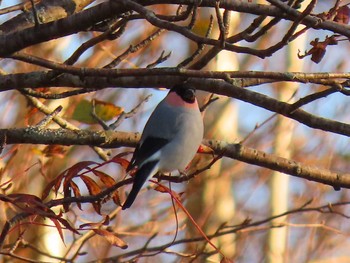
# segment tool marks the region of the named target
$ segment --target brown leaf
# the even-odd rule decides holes
[[[63,179],[64,179],[63,188],[64,193],[68,193],[70,190],[69,191],[70,183],[71,181],[74,177],[79,176],[79,172],[84,169],[88,169],[90,165],[94,165],[93,164],[97,165],[98,163],[91,161],[84,161],[76,164],[60,173],[57,177],[47,184],[42,194],[42,199],[43,199],[47,198],[51,190],[54,189],[56,196],[61,185]]]
[[[73,191],[74,196],[77,197],[81,197],[80,189],[79,188],[77,184],[72,181],[70,183],[71,188]],[[78,202],[76,203],[79,209],[82,210],[81,204],[82,203]]]
[[[344,24],[348,24],[350,20],[350,8],[346,5],[344,5],[339,8],[335,17],[334,16],[334,21],[340,23]]]
[[[88,169],[90,170],[89,166],[95,164],[95,165],[99,163],[97,163],[92,161],[82,161],[84,162],[80,162],[67,169],[63,174],[65,174],[65,176],[63,184],[63,189],[64,193],[68,193],[70,187],[70,183],[73,178],[81,176],[80,174],[79,176],[79,172],[84,169]]]
[[[221,259],[220,263],[234,263],[234,260],[233,260],[225,257]]]
[[[43,154],[47,157],[55,157],[64,158],[67,151],[67,147],[65,147],[61,145],[47,145],[42,151]]]
[[[69,182],[75,177],[79,176],[78,174],[81,170],[86,169],[90,169],[89,166],[94,164],[97,165],[98,165],[98,163],[91,161],[84,161],[77,163],[71,167],[67,169],[64,173],[65,175],[66,173],[65,177],[64,188],[66,183],[67,184],[69,185]]]
[[[55,215],[55,218],[67,229],[75,233],[80,235],[80,234],[75,228],[70,225],[70,223],[68,223],[68,221],[60,217]],[[51,220],[51,217],[50,218]]]
[[[94,203],[91,203],[93,207],[97,214],[98,213],[100,216],[101,214],[101,203],[97,202],[92,202]]]
[[[330,36],[332,37],[327,37],[325,40],[320,42],[318,38],[317,38],[309,43],[313,46],[313,47],[303,55],[298,54],[299,59],[300,58],[303,58],[307,56],[311,55],[311,60],[316,63],[319,63],[323,58],[326,52],[326,49],[328,45],[336,45],[339,43],[338,42],[335,37],[336,36]]]
[[[126,170],[129,165],[130,162],[127,160],[121,157],[119,156],[121,155],[116,155],[118,156],[114,156],[110,161],[111,162],[117,163],[117,164],[121,165],[124,170]]]
[[[100,229],[93,229],[94,232],[99,235],[104,237],[109,242],[114,246],[119,247],[123,249],[129,248],[128,247],[128,245],[114,233],[106,230]]]
[[[94,222],[88,223],[86,223],[79,226],[80,230],[81,229],[88,227],[90,228],[95,227],[93,228],[104,226],[102,225],[106,226],[109,225],[110,219],[111,218],[107,215],[102,222],[92,223]]]
[[[121,203],[118,192],[116,190],[113,194],[112,198],[114,203],[119,206],[121,206]]]
[[[48,210],[48,207],[44,204],[40,198],[34,195],[28,194],[24,194],[18,193],[20,194],[10,194],[6,196],[11,200],[10,202],[19,207],[23,208],[27,208],[29,207],[33,209],[34,208],[39,208],[42,210]]]
[[[53,187],[55,192],[55,195],[57,195],[59,189],[63,179],[64,179],[64,173],[60,174],[54,181],[55,183]]]
[[[50,220],[54,223],[57,230],[60,236],[63,243],[65,244],[64,237],[61,224],[59,223],[57,219],[53,218],[50,218]]]
[[[106,187],[111,187],[115,185],[116,183],[116,181],[110,176],[103,172],[96,170],[91,171],[103,182]],[[112,195],[113,202],[118,205],[120,205],[121,204],[119,196],[117,191],[115,191]]]
[[[83,181],[88,189],[90,195],[96,195],[101,192],[101,188],[100,187],[94,180],[87,176],[83,175],[80,176],[80,177]],[[98,214],[101,214],[101,206],[100,202],[94,202],[90,204],[92,204],[95,210]]]
[[[50,182],[47,185],[43,191],[42,196],[43,201],[46,197],[47,198],[50,193],[50,192],[53,188],[56,196],[61,184],[63,177],[64,179],[64,174],[62,173]]]
[[[93,173],[103,182],[106,187],[110,187],[114,185],[115,185],[116,181],[110,176],[103,172],[96,170],[92,170]]]
[[[162,193],[167,193],[172,194],[170,195],[178,199],[181,199],[181,196],[177,193],[173,191],[169,188],[161,184],[159,184],[153,189],[155,190]]]
[[[64,189],[63,194],[65,198],[71,197],[71,190],[70,185]],[[65,212],[68,212],[69,210],[70,203],[64,203],[63,206]]]
[[[90,194],[91,195],[96,195],[100,193],[101,192],[101,188],[100,187],[94,180],[87,176],[83,175],[80,176],[80,177],[83,181],[86,186],[87,187]]]

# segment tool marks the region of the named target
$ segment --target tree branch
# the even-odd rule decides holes
[[[0,56],[5,57],[26,47],[83,31],[102,21],[116,17],[131,10],[120,2],[116,1],[107,1],[83,11],[61,19],[34,27],[28,28],[11,33],[0,35]],[[259,15],[267,15],[273,17],[278,17],[292,21],[302,13],[294,9],[290,8],[286,14],[283,14],[279,8],[273,6],[256,4],[239,1],[220,1],[220,7],[228,10]],[[318,17],[311,15],[307,15],[301,23],[312,28],[317,29],[328,30],[346,37],[350,38],[350,29],[342,24],[329,21],[323,21]],[[143,6],[159,4],[175,4],[192,5],[194,1],[186,0],[179,0],[175,1],[171,0],[146,0],[141,2]],[[216,45],[220,46],[220,41],[218,40],[204,38],[186,31],[186,36],[193,40],[197,40],[204,44]],[[202,0],[200,7],[215,7],[217,0]],[[241,49],[241,47],[228,44],[224,49]],[[133,1],[137,4],[142,1]]]
[[[305,164],[270,154],[251,148],[239,144],[229,143],[223,141],[211,140],[204,140],[203,143],[213,149],[214,154],[245,162],[251,164],[282,172],[294,176],[313,181],[333,186],[334,187],[350,188],[350,174],[339,173],[313,166],[305,165]],[[137,133],[102,131],[95,132],[84,130],[48,129],[43,130],[36,127],[30,127],[28,128],[0,129],[0,137],[5,144],[41,144],[82,145],[96,146],[106,148],[112,148],[128,146],[129,147],[135,147],[139,139],[140,135]],[[178,181],[176,177],[169,177],[169,181]]]

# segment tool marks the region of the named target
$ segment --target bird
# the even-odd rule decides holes
[[[144,128],[139,142],[136,148],[126,171],[128,173],[133,170],[136,170],[134,177],[132,189],[122,207],[122,211],[128,208],[134,203],[135,199],[145,182],[159,172],[162,173],[170,173],[177,170],[182,171],[186,168],[197,152],[203,139],[204,127],[202,117],[195,94],[195,90],[186,82],[176,85],[171,88],[167,95],[156,107],[149,118]]]

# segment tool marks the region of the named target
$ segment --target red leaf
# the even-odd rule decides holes
[[[92,203],[92,205],[94,209],[96,212],[97,213],[100,215],[101,215],[101,203],[99,202],[96,202]]]
[[[158,183],[156,187],[153,189],[155,190],[162,193],[167,193],[172,194],[170,195],[176,198],[179,199],[182,197],[179,194],[171,190],[167,187],[163,185]]]
[[[80,176],[83,181],[88,189],[90,195],[96,195],[101,192],[101,189],[95,181],[89,177],[84,175],[82,175]],[[92,204],[95,210],[98,214],[101,214],[101,204],[98,202],[93,202]]]
[[[68,223],[68,221],[62,218],[57,216],[56,214],[54,218],[58,220],[65,228],[75,233],[80,235],[80,233],[73,227]],[[50,218],[51,220],[51,217]]]
[[[101,192],[101,188],[100,187],[94,180],[87,176],[83,175],[80,176],[80,177],[83,181],[88,189],[90,195],[96,195],[100,193]]]
[[[346,5],[344,5],[339,8],[335,17],[334,16],[334,21],[340,23],[344,24],[348,24],[350,20],[349,15],[350,17],[350,8]]]
[[[28,194],[22,194],[18,193],[20,194],[10,194],[6,196],[9,198],[9,202],[10,202],[19,207],[21,206],[19,205],[24,205],[24,207],[21,207],[22,209],[30,207],[31,208],[39,208],[42,210],[48,210],[48,207],[44,204],[43,204],[41,199],[38,197],[34,195]]]
[[[70,183],[71,188],[73,191],[75,197],[81,197],[80,190],[78,186],[72,181]],[[77,202],[77,205],[80,210],[82,210],[81,205],[81,203],[79,202]]]
[[[90,165],[95,164],[97,165],[98,163],[91,161],[82,161],[84,162],[80,162],[67,169],[64,173],[66,174],[65,178],[64,185],[63,184],[64,189],[69,186],[69,182],[75,177],[79,176],[78,174],[81,170],[89,168]]]
[[[225,258],[221,258],[223,259],[219,262],[222,263],[234,263],[234,260],[224,257]]]
[[[71,188],[69,187],[67,187],[65,188],[63,193],[65,198],[71,197]],[[70,203],[64,203],[63,206],[65,212],[68,212],[69,210]]]
[[[46,157],[53,157],[64,158],[67,151],[67,147],[65,147],[61,145],[49,145],[45,147],[42,152]]]
[[[82,175],[78,175],[79,172],[84,169],[87,169],[89,165],[96,164],[98,163],[91,161],[82,161],[84,162],[80,162],[67,169],[63,174],[66,174],[65,177],[63,184],[63,188],[64,196],[67,197],[71,197],[71,182],[74,177],[80,176]],[[69,208],[69,204],[64,204],[64,208],[66,212]]]
[[[64,178],[64,173],[62,173],[50,182],[47,185],[44,190],[42,194],[42,198],[43,200],[48,197],[49,194],[52,189],[56,190],[55,191],[56,196],[57,194],[57,193],[63,178]]]
[[[107,215],[102,222],[92,223],[86,223],[79,226],[80,229],[82,229],[86,227],[90,227],[89,228],[93,227],[97,228],[95,227],[100,227],[104,225],[105,226],[109,225],[110,219],[108,215]]]
[[[65,244],[63,233],[61,224],[59,223],[57,219],[53,218],[50,218],[50,220],[54,223],[57,230],[60,236],[63,243]]]
[[[119,247],[123,249],[129,248],[128,247],[128,245],[122,240],[118,237],[117,236],[115,233],[107,231],[108,230],[98,229],[93,229],[94,232],[99,235],[104,237],[109,242],[114,246]]]
[[[122,166],[122,168],[126,170],[129,165],[130,162],[127,160],[123,158],[120,157],[122,156],[124,156],[129,153],[121,153],[123,154],[119,154],[113,157],[113,158],[109,161],[112,162],[116,163]]]
[[[110,187],[116,184],[116,181],[110,176],[103,172],[96,170],[91,171],[103,182],[105,186]]]
[[[116,181],[110,176],[103,172],[96,170],[91,171],[97,176],[98,176],[100,180],[104,183],[106,187],[111,187],[115,185],[116,183]],[[115,191],[112,195],[113,202],[118,205],[121,205],[120,199],[117,191]]]
[[[113,194],[112,198],[114,203],[119,206],[121,206],[121,203],[118,192],[116,190]]]
[[[307,56],[311,55],[311,60],[316,63],[319,63],[323,58],[326,52],[326,49],[328,45],[337,45],[338,43],[337,38],[336,40],[335,36],[330,36],[332,37],[327,37],[325,40],[320,42],[318,38],[317,38],[309,43],[313,46],[313,47],[303,55],[298,54],[299,59],[300,58],[303,58]]]
[[[62,173],[58,176],[57,180],[54,180],[55,184],[54,185],[55,194],[57,195],[59,189],[61,184],[64,177],[64,173]]]

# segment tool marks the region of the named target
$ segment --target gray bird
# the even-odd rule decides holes
[[[132,189],[125,202],[122,207],[123,210],[129,208],[133,203],[138,193],[146,181],[159,172],[168,173],[177,170],[183,171],[196,154],[203,138],[203,122],[202,118],[195,95],[195,90],[186,84],[180,84],[173,87],[162,101],[157,106],[151,115],[146,124],[139,143],[136,148],[130,163],[127,169],[127,172],[136,168]]]

